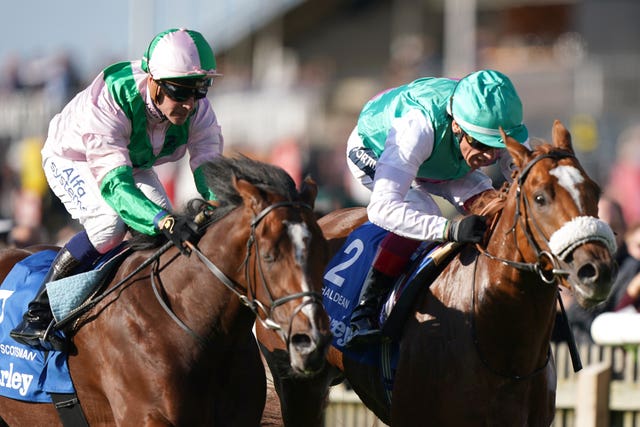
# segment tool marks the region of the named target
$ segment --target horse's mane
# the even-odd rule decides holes
[[[293,179],[280,167],[251,159],[245,156],[239,156],[234,158],[226,157],[220,157],[201,166],[207,184],[216,195],[221,205],[231,205],[235,207],[242,203],[242,199],[232,184],[233,177],[249,182],[263,192],[276,194],[282,196],[289,201],[297,200],[299,196]]]
[[[500,190],[489,190],[479,194],[473,201],[469,207],[469,212],[475,214],[485,216],[492,220],[497,214],[501,212],[505,205],[507,198],[507,196],[509,185],[506,181],[502,186]]]
[[[201,169],[207,186],[213,191],[217,198],[215,204],[216,208],[212,209],[213,205],[199,198],[192,199],[185,205],[182,212],[172,212],[177,217],[185,217],[193,220],[200,212],[207,211],[208,223],[214,222],[226,215],[242,203],[243,199],[232,184],[234,179],[246,180],[263,193],[275,194],[283,197],[289,201],[299,200],[299,195],[295,183],[288,173],[280,167],[254,160],[242,155],[236,157],[219,157],[202,165]],[[136,250],[148,249],[160,246],[168,240],[163,234],[151,236],[133,231],[128,245]]]

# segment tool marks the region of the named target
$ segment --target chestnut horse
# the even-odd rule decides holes
[[[328,354],[329,364],[316,377],[295,380],[277,360],[280,353],[268,349],[280,347],[270,332],[258,326],[258,338],[271,370],[281,401],[282,413],[287,425],[320,425],[328,387],[335,380],[346,377],[363,402],[384,422],[393,426],[549,426],[554,418],[556,377],[550,339],[556,315],[558,285],[570,288],[581,306],[589,307],[605,300],[618,270],[611,253],[616,249],[611,229],[596,217],[600,189],[584,171],[574,153],[568,131],[557,120],[553,127],[553,144],[542,144],[531,150],[503,134],[508,149],[518,168],[512,184],[481,198],[471,210],[489,215],[492,224],[485,245],[465,245],[430,286],[424,286],[410,311],[399,338],[399,353],[391,396],[387,397],[382,387],[380,367],[361,364],[332,347]],[[366,219],[366,212],[337,211],[318,221],[334,251],[354,227]],[[344,224],[335,218],[345,219]]]
[[[85,313],[73,327],[73,343],[76,350],[68,359],[71,376],[84,413],[90,426],[258,426],[265,402],[265,373],[252,330],[256,320],[278,336],[289,357],[289,369],[302,375],[314,374],[323,367],[330,336],[327,316],[320,298],[323,269],[327,261],[326,243],[312,210],[317,190],[310,179],[298,193],[292,179],[282,169],[244,158],[235,159],[221,158],[204,166],[208,184],[218,196],[219,207],[199,209],[205,216],[202,237],[187,258],[169,243],[156,262],[129,277],[132,272],[159,252],[147,249],[133,252],[118,269],[108,289],[116,289]],[[9,425],[52,426],[61,424],[52,404],[33,404],[0,397],[0,415]],[[16,249],[0,255],[0,270],[6,274],[8,265],[17,262]]]

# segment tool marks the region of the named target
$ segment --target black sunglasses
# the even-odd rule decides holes
[[[484,144],[472,137],[468,134],[464,132],[460,132],[457,134],[458,140],[458,144],[460,144],[461,143],[463,138],[466,138],[468,144],[474,149],[485,152],[493,149],[495,148],[485,144]]]
[[[196,100],[202,99],[207,96],[208,90],[211,85],[211,79],[204,80],[196,86],[185,86],[172,82],[164,80],[155,80],[156,82],[162,89],[167,96],[173,100],[178,102],[182,102],[186,101],[192,97]]]

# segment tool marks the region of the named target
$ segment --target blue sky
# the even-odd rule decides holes
[[[8,55],[15,54],[26,60],[61,50],[70,52],[75,63],[85,72],[91,69],[97,70],[101,63],[115,56],[121,56],[127,53],[129,38],[128,0],[111,0],[107,2],[97,2],[82,0],[35,1],[24,0],[6,2],[3,6],[3,22],[0,26],[0,56],[3,62]]]
[[[0,27],[0,61],[4,61],[9,54],[17,54],[24,60],[65,49],[69,53],[82,74],[95,74],[104,66],[116,61],[139,58],[152,37],[159,32],[172,27],[188,27],[199,31],[210,40],[216,40],[212,44],[214,49],[231,43],[248,29],[256,27],[280,11],[296,5],[300,0],[113,0],[105,1],[77,0],[10,0],[3,4],[3,21]]]

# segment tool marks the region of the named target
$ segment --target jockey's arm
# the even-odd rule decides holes
[[[424,115],[415,110],[394,121],[393,126],[387,138],[384,150],[377,164],[373,189],[367,210],[370,222],[396,234],[417,240],[443,240],[447,218],[426,213],[425,203],[434,203],[429,199],[417,200],[406,197],[421,165],[431,154],[434,142],[433,128]]]
[[[152,235],[157,234],[158,231],[156,225],[157,217],[166,215],[164,209],[151,201],[144,194],[137,186],[134,180],[131,166],[120,166],[107,173],[100,185],[101,194],[105,200],[119,215],[126,224],[137,231],[145,234]]]

